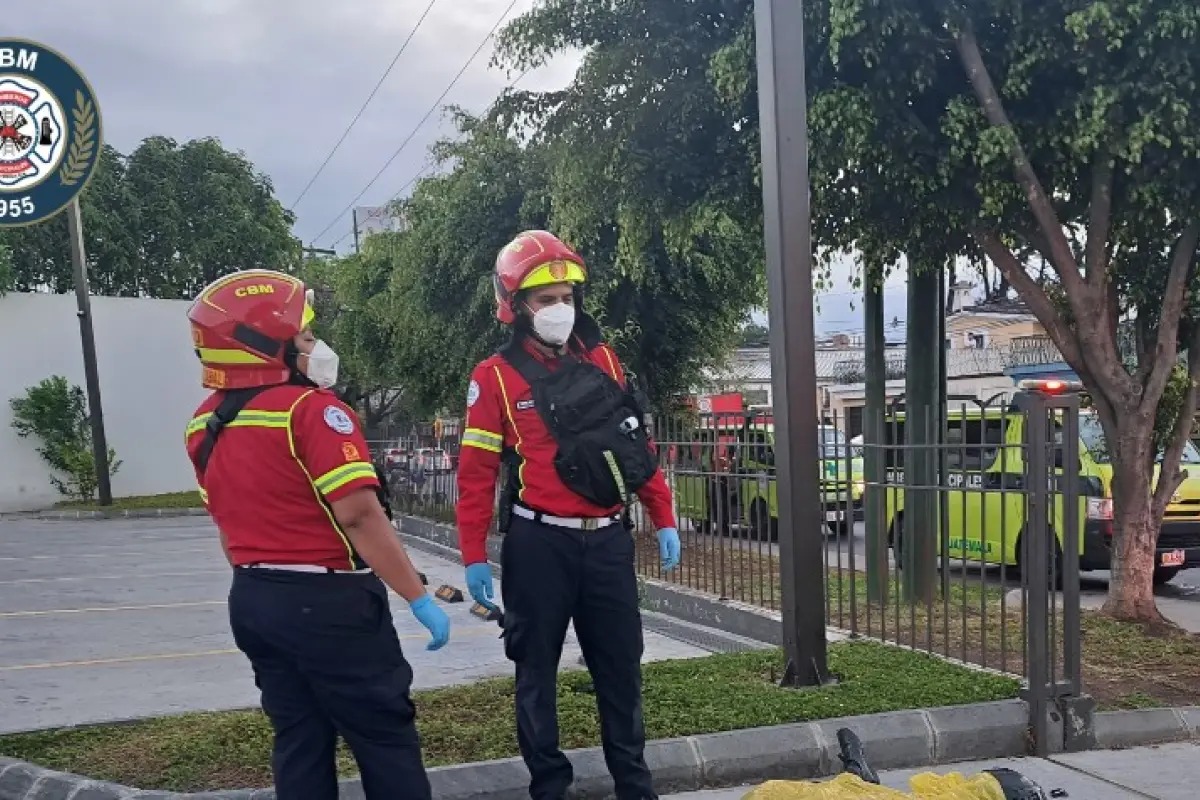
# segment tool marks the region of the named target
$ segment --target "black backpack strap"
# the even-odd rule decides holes
[[[536,382],[550,375],[550,371],[527,351],[522,344],[520,337],[515,337],[500,349],[499,353],[522,377],[531,386]]]
[[[197,449],[196,462],[200,473],[204,474],[218,438],[228,424],[232,422],[251,399],[269,387],[262,386],[228,391],[210,416],[205,427],[205,437]]]

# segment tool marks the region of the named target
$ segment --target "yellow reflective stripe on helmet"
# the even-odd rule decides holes
[[[313,483],[323,494],[327,495],[355,480],[366,477],[371,478],[376,478],[376,472],[374,466],[368,462],[358,461],[348,463],[332,470],[316,478]]]
[[[313,307],[310,303],[306,302],[302,316],[301,331],[310,327],[315,317],[315,311]]]
[[[541,265],[534,269],[520,285],[518,289],[526,289],[561,283],[584,283],[586,279],[586,272],[576,263],[564,260],[560,260]]]
[[[195,348],[201,361],[210,364],[226,364],[230,365],[261,364],[267,363],[267,360],[248,351],[239,349],[200,348]]]
[[[503,439],[502,435],[479,429],[469,428],[463,433],[461,444],[465,446],[472,446],[486,451],[498,453],[502,452]]]

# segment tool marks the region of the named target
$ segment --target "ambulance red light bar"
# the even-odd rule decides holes
[[[1069,381],[1058,379],[1026,379],[1018,382],[1018,388],[1023,391],[1032,391],[1046,394],[1057,395],[1074,392],[1080,392],[1084,389],[1079,381]]]

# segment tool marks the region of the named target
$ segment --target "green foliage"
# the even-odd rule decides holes
[[[274,197],[270,178],[257,171],[242,153],[227,152],[215,138],[196,139],[181,145],[169,138],[158,136],[145,139],[128,157],[105,144],[95,175],[81,197],[90,287],[97,295],[192,298],[207,282],[235,270],[262,267],[293,272],[299,261],[300,243],[289,233],[294,218]],[[12,248],[12,290],[70,292],[73,287],[65,214],[42,224],[0,232],[0,245]]]
[[[785,664],[780,650],[774,649],[647,663],[643,668],[646,737],[659,739],[880,712],[1007,699],[1018,695],[1020,682],[1007,677],[970,670],[929,655],[865,641],[831,643],[829,666],[840,679],[839,684],[806,692],[778,686]],[[0,753],[50,768],[140,787],[187,792],[270,784],[272,729],[261,711],[238,711],[178,715],[117,725],[83,727],[0,736]],[[415,693],[424,762],[435,767],[517,756],[512,678],[499,678]],[[595,747],[601,738],[594,691],[588,674],[574,669],[558,676],[557,701],[562,748]],[[348,778],[357,772],[345,746],[339,750],[339,771]]]
[[[62,475],[50,475],[51,482],[60,493],[74,500],[89,501],[94,498],[99,483],[93,450],[93,442],[86,396],[80,387],[70,385],[65,377],[55,375],[42,381],[38,385],[28,388],[25,395],[10,400],[13,417],[12,427],[21,438],[37,437],[40,441],[37,451],[50,467]],[[109,447],[108,456],[110,475],[115,475],[121,465],[113,449]]]
[[[370,236],[360,254],[328,265],[339,276],[338,303],[357,315],[354,328],[337,328],[331,335],[339,351],[379,353],[368,372],[395,381],[402,377],[406,403],[421,411],[461,408],[471,367],[496,349],[506,334],[495,318],[492,271],[496,253],[518,232],[532,227],[552,230],[581,251],[590,268],[585,307],[598,319],[627,367],[639,375],[655,403],[662,403],[696,383],[702,371],[737,343],[747,312],[764,299],[761,207],[756,180],[757,153],[743,144],[744,115],[719,103],[709,65],[726,42],[745,33],[740,19],[726,20],[728,2],[676,3],[646,0],[619,11],[610,4],[553,0],[516,19],[500,36],[500,59],[517,69],[581,44],[590,49],[576,78],[563,92],[514,92],[500,99],[483,119],[457,113],[460,140],[438,144],[433,154],[449,171],[422,180],[401,207],[409,229]]]

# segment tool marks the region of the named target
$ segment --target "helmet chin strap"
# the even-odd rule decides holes
[[[288,384],[304,386],[310,388],[319,388],[316,383],[309,378],[301,371],[298,365],[298,359],[300,352],[294,342],[289,340],[285,346],[284,359],[285,365],[289,368],[290,372]]]

